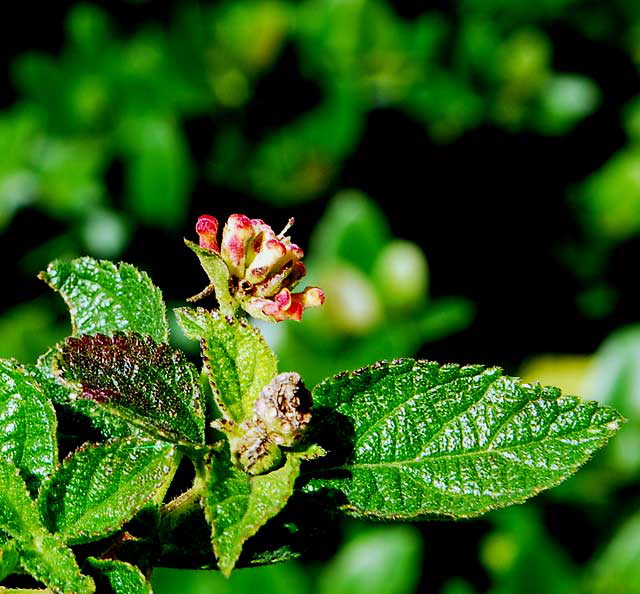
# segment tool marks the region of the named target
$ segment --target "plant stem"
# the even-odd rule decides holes
[[[160,512],[164,520],[171,518],[170,522],[183,514],[193,510],[199,504],[199,500],[203,492],[204,484],[196,476],[193,486],[174,499],[170,501],[161,507]]]

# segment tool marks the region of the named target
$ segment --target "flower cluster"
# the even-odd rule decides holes
[[[324,292],[316,287],[308,287],[303,292],[291,293],[306,272],[305,266],[301,260],[304,254],[300,247],[290,241],[290,237],[284,235],[293,222],[292,218],[281,233],[276,235],[270,226],[260,219],[251,219],[241,214],[232,214],[224,226],[220,245],[217,238],[219,224],[215,216],[201,215],[196,226],[200,247],[211,250],[219,254],[230,272],[230,291],[244,309],[253,317],[272,321],[301,320],[304,309],[324,304]]]

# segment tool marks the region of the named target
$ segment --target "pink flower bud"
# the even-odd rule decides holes
[[[216,252],[219,252],[219,248],[217,240],[218,222],[216,218],[210,215],[203,215],[199,217],[196,226],[196,231],[199,236],[199,246],[206,249],[210,249]]]
[[[254,234],[252,222],[249,218],[241,214],[232,214],[227,221],[223,230],[221,246],[221,255],[226,262],[231,272],[240,278],[244,276],[245,267],[246,245]]]

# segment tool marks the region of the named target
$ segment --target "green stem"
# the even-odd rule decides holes
[[[163,517],[163,521],[173,522],[182,515],[191,511],[199,505],[199,501],[204,491],[204,483],[196,476],[193,486],[177,497],[161,507],[160,512]]]
[[[193,296],[186,299],[186,301],[192,303],[200,300],[211,295],[215,293],[215,287],[213,284],[209,284],[207,287],[197,294]]]

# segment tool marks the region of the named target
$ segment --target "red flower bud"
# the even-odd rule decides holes
[[[216,218],[210,215],[203,215],[199,217],[196,226],[196,231],[199,236],[199,245],[204,248],[214,250],[215,252],[219,252],[219,248],[217,240],[218,222]]]

